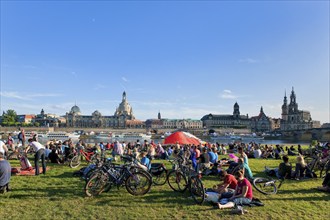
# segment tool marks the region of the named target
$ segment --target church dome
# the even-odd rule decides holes
[[[133,118],[134,118],[133,113],[132,107],[130,105],[127,100],[126,96],[126,92],[123,92],[122,102],[120,103],[118,108],[116,109],[115,116],[126,115],[124,116],[129,116]]]
[[[74,105],[71,109],[70,113],[75,114],[81,114],[80,108],[76,105]]]

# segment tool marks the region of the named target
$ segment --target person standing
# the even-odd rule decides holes
[[[0,154],[0,193],[5,193],[6,191],[10,191],[9,182],[10,182],[11,172],[11,167],[8,161],[4,159],[4,155],[1,151]]]
[[[45,148],[41,143],[34,141],[31,138],[27,141],[29,142],[28,146],[25,151],[26,154],[30,148],[31,146],[35,152],[34,163],[35,161],[35,175],[39,175],[39,163],[38,165],[40,158],[42,161],[42,169],[43,167],[42,173],[45,174],[46,174],[46,169],[45,152]]]
[[[18,144],[21,143],[23,147],[25,147],[25,143],[26,137],[25,136],[25,132],[23,128],[20,128],[20,131],[18,135]]]

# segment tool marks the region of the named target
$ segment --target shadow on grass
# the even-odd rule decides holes
[[[292,189],[290,190],[282,190],[279,192],[277,197],[274,197],[270,196],[263,199],[263,200],[267,200],[272,201],[277,200],[288,201],[292,200],[297,201],[295,200],[310,201],[310,202],[317,201],[329,201],[329,193],[323,192],[321,192],[315,189]],[[304,195],[300,197],[294,196],[290,196],[291,195],[296,195],[298,194],[302,194]],[[291,197],[285,197],[288,196],[289,196]]]

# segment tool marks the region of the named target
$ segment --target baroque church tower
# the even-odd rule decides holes
[[[283,120],[287,121],[288,119],[288,108],[287,99],[286,92],[285,90],[285,94],[282,107],[282,120]]]
[[[298,104],[296,102],[296,96],[295,94],[294,89],[292,86],[292,91],[290,97],[289,112],[290,114],[294,113],[298,113]]]
[[[296,95],[294,91],[294,88],[292,86],[292,90],[290,96],[290,102],[291,103],[287,104],[287,98],[285,93],[284,102],[282,106],[282,115],[281,126],[281,130],[285,131],[294,130],[308,129],[313,127],[313,124],[310,112],[309,111],[299,110],[298,108],[298,104],[296,101]]]

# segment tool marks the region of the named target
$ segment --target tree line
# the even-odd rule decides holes
[[[36,122],[29,122],[31,123],[21,122],[20,123],[19,118],[15,110],[10,109],[6,111],[3,111],[1,118],[1,126],[15,126],[30,127],[34,126],[35,127],[39,127],[40,125],[40,123]]]

